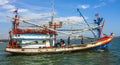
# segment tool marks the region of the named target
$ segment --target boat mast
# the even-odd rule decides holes
[[[18,15],[18,9],[17,9],[14,11],[15,15],[13,23],[13,33],[16,34],[17,33],[17,29],[19,25],[19,21],[20,17]]]
[[[51,13],[52,17],[51,16],[52,27],[55,31],[56,29],[56,24],[54,20],[54,0],[52,0],[52,15]],[[53,37],[53,47],[56,42],[56,34],[54,34]]]

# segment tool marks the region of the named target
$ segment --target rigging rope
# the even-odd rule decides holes
[[[78,8],[77,9],[78,13],[79,11],[80,16],[83,16],[81,17],[85,20],[83,21],[89,26],[87,27],[91,27],[88,23],[85,18],[82,14]],[[90,30],[96,39],[96,36],[94,32],[90,29]]]

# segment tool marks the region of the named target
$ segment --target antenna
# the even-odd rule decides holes
[[[16,15],[18,15],[18,8],[17,8],[12,12]]]
[[[51,2],[52,6],[52,15],[51,13],[52,18],[51,20],[53,25],[54,23],[54,0],[52,0],[52,4]]]

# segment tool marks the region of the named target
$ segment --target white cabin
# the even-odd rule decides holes
[[[12,39],[17,40],[18,40],[19,47],[20,46],[23,48],[39,48],[50,47],[50,35],[48,34],[15,34],[17,35],[13,35]]]

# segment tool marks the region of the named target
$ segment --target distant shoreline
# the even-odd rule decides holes
[[[4,42],[8,42],[10,40],[6,39],[3,39],[5,40],[0,40],[0,43]]]
[[[0,42],[0,43],[4,43],[2,42]]]
[[[115,36],[115,38],[120,38],[120,36]]]

